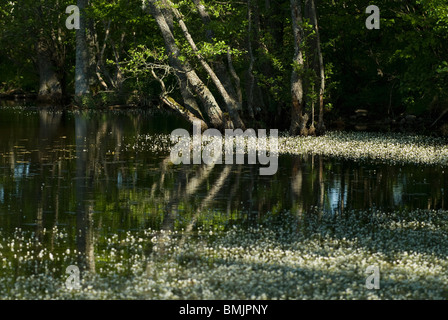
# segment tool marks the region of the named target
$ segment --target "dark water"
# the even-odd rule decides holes
[[[177,228],[187,225],[194,213],[200,210],[200,223],[254,223],[266,214],[288,210],[297,215],[312,210],[342,215],[345,210],[377,208],[383,210],[408,209],[446,209],[446,193],[448,181],[445,169],[435,166],[399,165],[395,166],[330,159],[320,156],[280,156],[278,172],[273,176],[259,176],[257,165],[218,165],[211,167],[204,165],[175,166],[166,161],[169,154],[156,148],[161,141],[156,138],[158,133],[168,134],[175,128],[190,127],[181,120],[165,115],[157,115],[141,111],[77,112],[30,108],[0,108],[0,226],[4,232],[11,232],[16,228],[39,230],[56,226],[74,227],[78,224],[92,220],[98,228],[110,232],[148,227],[155,228]]]
[[[252,226],[272,227],[278,234],[291,233],[291,239],[281,236],[281,246],[293,245],[288,255],[296,254],[294,234],[303,234],[311,239],[322,239],[329,231],[335,239],[358,238],[366,247],[368,257],[371,233],[376,235],[386,259],[396,260],[395,253],[403,251],[435,252],[446,258],[446,234],[445,214],[423,214],[429,227],[419,231],[409,230],[403,225],[399,230],[390,231],[385,225],[378,227],[369,210],[375,208],[394,216],[416,209],[446,209],[446,192],[448,185],[446,169],[435,166],[399,165],[394,166],[368,162],[356,162],[310,155],[294,156],[280,156],[277,173],[272,176],[260,176],[258,165],[173,165],[169,160],[168,137],[175,128],[189,128],[188,124],[172,116],[134,110],[98,112],[59,111],[32,107],[0,107],[0,298],[52,298],[67,297],[65,286],[67,265],[75,265],[88,274],[100,274],[102,280],[92,284],[101,288],[102,283],[107,283],[111,297],[127,298],[134,290],[139,298],[164,297],[164,285],[155,285],[156,294],[138,293],[133,286],[124,294],[115,280],[134,275],[133,265],[139,265],[153,276],[171,269],[159,261],[173,259],[182,270],[171,275],[176,279],[186,272],[195,272],[187,266],[203,261],[202,269],[226,270],[227,260],[215,260],[215,254],[196,260],[198,253],[170,254],[172,248],[183,248],[182,241],[187,241],[191,248],[203,248],[236,229],[241,230],[248,236],[230,243],[238,248],[258,232]],[[343,292],[354,279],[342,275],[337,288]],[[174,282],[170,284],[180,297],[197,297],[180,288]],[[438,288],[446,287],[441,280],[433,285],[433,292],[446,297],[446,292]],[[164,249],[163,234],[171,234],[174,242]],[[252,297],[253,292],[250,286],[238,298]],[[219,299],[227,298],[235,289],[230,289],[226,294],[216,294]],[[278,298],[284,296],[283,288],[270,295]],[[248,283],[246,279],[237,284],[238,289]],[[326,282],[317,282],[318,286],[326,290]],[[357,227],[355,234],[348,226],[354,223]],[[405,287],[403,292],[417,292],[412,288]],[[323,255],[331,255],[333,251],[325,249]],[[212,286],[206,290],[213,292],[219,288]],[[335,220],[343,227],[334,229]],[[397,235],[402,237],[397,250]],[[298,297],[295,288],[290,297]],[[242,263],[235,257],[235,267]],[[155,236],[158,250],[153,249]],[[260,266],[269,270],[270,264]],[[262,289],[269,291],[271,284]],[[248,272],[238,271],[238,276]]]

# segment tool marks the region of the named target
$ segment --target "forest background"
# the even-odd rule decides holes
[[[203,127],[228,128],[275,128],[302,135],[321,134],[330,129],[369,129],[391,131],[416,131],[429,134],[448,135],[448,7],[446,0],[379,0],[375,1],[263,0],[218,1],[190,0],[94,0],[39,0],[6,1],[0,0],[0,91],[2,99],[20,95],[35,96],[37,100],[56,105],[74,105],[95,108],[122,106],[149,108],[167,108],[190,121],[201,120]],[[77,5],[80,10],[80,30],[68,29],[65,24],[70,14],[65,11],[69,5]],[[371,15],[365,8],[375,4],[380,10],[380,29],[369,29],[366,24]]]

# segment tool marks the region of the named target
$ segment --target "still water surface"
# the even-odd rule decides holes
[[[296,156],[280,156],[278,172],[273,176],[259,176],[257,165],[217,165],[210,167],[203,165],[171,165],[166,149],[167,135],[178,127],[189,128],[188,124],[170,116],[140,111],[81,112],[42,110],[31,108],[1,108],[0,114],[0,226],[6,231],[16,228],[51,228],[55,225],[73,225],[82,202],[89,204],[97,221],[101,221],[103,228],[137,228],[142,226],[156,228],[171,219],[168,212],[176,211],[175,223],[186,222],[187,214],[201,206],[203,215],[224,215],[226,219],[242,222],[256,219],[268,212],[290,210],[300,213],[315,208],[328,213],[341,214],[346,210],[376,208],[383,210],[408,209],[445,209],[448,181],[444,168],[436,166],[398,165],[394,166],[374,163],[361,163],[310,155]],[[219,181],[221,187],[213,194],[209,193]],[[157,134],[165,134],[160,139]]]
[[[174,166],[170,161],[166,146],[171,131],[177,128],[189,128],[188,124],[174,117],[138,110],[108,111],[62,111],[30,107],[1,107],[0,112],[0,230],[6,239],[18,229],[31,232],[48,245],[55,239],[45,236],[47,230],[56,228],[67,230],[70,240],[59,249],[77,248],[93,258],[92,238],[148,228],[159,230],[191,230],[199,226],[206,226],[215,230],[223,230],[233,225],[248,226],[255,225],[265,217],[287,212],[295,217],[310,213],[340,216],[351,210],[367,210],[373,208],[385,211],[423,209],[446,209],[448,180],[446,169],[438,166],[398,165],[394,166],[369,162],[357,162],[314,155],[280,155],[278,172],[273,176],[260,176],[257,165],[186,165]]]

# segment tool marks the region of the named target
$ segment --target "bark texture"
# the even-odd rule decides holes
[[[88,74],[89,64],[89,51],[87,37],[86,26],[86,19],[84,11],[88,4],[88,0],[78,0],[77,5],[80,10],[80,29],[76,31],[76,56],[75,79],[75,97],[81,97],[89,93],[89,78]]]
[[[177,45],[173,34],[165,17],[162,12],[159,1],[152,0],[148,2],[149,8],[158,25],[164,39],[166,50],[173,68],[179,72],[184,74],[190,85],[201,101],[212,127],[224,129],[224,117],[221,109],[212,93],[202,81],[194,70],[186,60],[181,58],[181,53]]]
[[[56,71],[56,67],[53,61],[51,52],[43,41],[38,41],[36,46],[37,54],[37,63],[39,75],[39,86],[38,99],[41,101],[59,101],[62,97],[62,87]]]
[[[303,83],[302,76],[300,73],[304,67],[303,50],[302,5],[302,0],[290,0],[290,5],[292,17],[292,25],[294,36],[294,49],[295,49],[293,61],[294,65],[291,78],[291,92],[292,100],[291,121],[290,134],[294,135],[298,133],[302,135],[307,135],[307,129],[308,115],[303,113]]]
[[[309,16],[311,25],[312,25],[315,33],[314,46],[314,53],[317,59],[316,72],[319,78],[319,112],[317,126],[317,133],[322,135],[325,131],[325,126],[323,117],[324,109],[324,103],[325,81],[325,70],[321,48],[320,38],[316,7],[314,0],[308,0]]]

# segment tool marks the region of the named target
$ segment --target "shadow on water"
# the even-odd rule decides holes
[[[73,213],[92,211],[107,220],[105,227],[135,228],[143,225],[157,227],[180,221],[200,207],[202,212],[225,214],[235,220],[255,220],[267,212],[290,210],[298,214],[317,208],[325,213],[342,214],[345,210],[375,208],[383,210],[410,209],[446,209],[445,192],[448,183],[443,169],[436,166],[387,165],[339,160],[316,155],[280,156],[278,173],[273,176],[259,176],[257,165],[189,165],[175,166],[170,162],[167,147],[156,149],[157,140],[148,139],[157,131],[165,134],[160,143],[167,143],[169,133],[176,128],[189,126],[166,116],[156,116],[139,112],[132,113],[112,112],[105,113],[85,112],[69,112],[42,110],[0,108],[0,168],[3,172],[0,182],[0,217],[3,226],[17,227],[36,222],[47,228],[59,223],[71,225]],[[209,192],[218,184],[221,188],[212,197]],[[164,214],[174,210],[178,213]]]
[[[29,108],[0,108],[0,225],[3,231],[11,233],[17,228],[34,231],[38,238],[52,246],[55,236],[44,232],[55,227],[67,227],[74,237],[76,243],[68,243],[67,247],[74,247],[81,253],[77,262],[82,269],[95,272],[95,240],[101,234],[121,233],[148,227],[158,230],[183,230],[187,235],[200,225],[219,230],[224,230],[235,224],[247,226],[257,225],[267,217],[287,211],[297,218],[309,214],[344,217],[351,210],[366,210],[373,208],[386,211],[424,209],[447,209],[445,190],[448,186],[445,169],[436,166],[388,165],[340,160],[316,155],[280,156],[278,173],[273,176],[260,176],[257,165],[190,165],[174,166],[169,160],[169,153],[165,147],[171,131],[179,127],[190,128],[185,122],[170,116],[141,111],[77,112]]]

